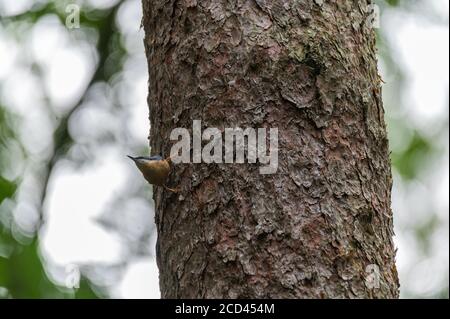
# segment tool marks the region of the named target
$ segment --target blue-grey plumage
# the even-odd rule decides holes
[[[158,186],[162,186],[169,190],[173,191],[175,190],[167,188],[166,183],[168,177],[170,173],[170,159],[164,159],[160,156],[144,157],[137,157],[127,156],[134,161],[136,165],[143,175],[144,177],[150,184]]]

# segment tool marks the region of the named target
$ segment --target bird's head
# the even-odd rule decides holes
[[[162,160],[164,159],[160,156],[144,157],[145,156],[136,157],[130,156],[128,155],[129,158],[134,161],[137,167],[142,170],[143,169],[148,166],[149,163]]]

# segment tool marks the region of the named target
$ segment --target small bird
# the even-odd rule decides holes
[[[133,157],[128,155],[129,158],[134,161],[136,165],[143,175],[146,180],[152,185],[161,186],[168,190],[172,192],[178,192],[178,190],[170,188],[166,186],[166,182],[170,172],[170,164],[171,162],[170,157],[164,160],[162,156],[142,157]]]

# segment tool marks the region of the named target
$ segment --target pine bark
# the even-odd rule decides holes
[[[169,155],[172,144],[168,138],[175,127],[192,128],[193,120],[201,120],[203,127],[232,128],[279,128],[279,169],[275,175],[260,175],[257,164],[179,164],[174,167],[168,185],[181,187],[178,195],[157,187],[154,194],[158,238],[157,251],[162,298],[397,298],[399,286],[395,263],[395,250],[393,242],[393,216],[390,205],[392,183],[388,145],[381,94],[381,83],[377,69],[376,38],[371,23],[371,1],[350,0],[143,0],[143,23],[149,71],[150,146],[153,154]],[[367,279],[373,269],[379,269],[379,284],[369,285]]]

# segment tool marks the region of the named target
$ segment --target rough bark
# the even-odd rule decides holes
[[[393,240],[393,219],[390,203],[392,179],[375,45],[375,35],[370,23],[370,1],[349,0],[143,0],[145,44],[149,68],[150,145],[153,154],[169,155],[171,144],[168,137],[174,127],[192,128],[192,120],[202,120],[203,127],[268,127],[277,127],[279,131],[279,170],[275,175],[260,175],[256,164],[183,164],[175,166],[168,185],[181,186],[180,194],[174,194],[156,187],[154,195],[158,234],[157,255],[162,298],[398,298],[398,281]],[[374,265],[380,269],[380,286],[375,288],[367,284],[368,269]]]

